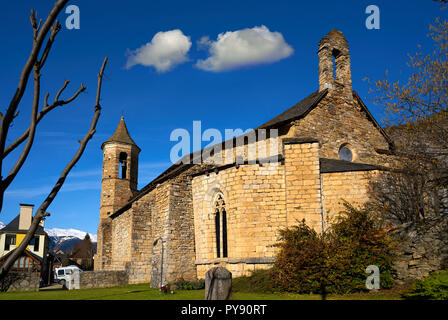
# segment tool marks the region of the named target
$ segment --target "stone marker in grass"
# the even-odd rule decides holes
[[[221,267],[215,267],[206,272],[205,279],[205,300],[230,300],[232,293],[232,273],[226,269]]]

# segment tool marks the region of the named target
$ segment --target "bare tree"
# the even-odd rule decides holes
[[[407,82],[403,84],[398,81],[390,82],[387,78],[376,82],[376,95],[374,101],[385,106],[385,124],[389,127],[397,127],[390,130],[391,134],[398,133],[401,150],[414,156],[418,154],[434,157],[441,153],[445,154],[448,149],[448,53],[448,21],[437,18],[435,25],[430,26],[431,33],[429,35],[434,42],[434,51],[428,55],[420,51],[410,58],[408,65],[411,71]]]
[[[447,181],[448,173],[448,21],[437,18],[435,25],[430,26],[430,36],[433,41],[434,49],[431,53],[427,54],[421,51],[410,57],[408,65],[411,71],[407,82],[391,82],[386,78],[376,82],[374,102],[384,106],[386,130],[393,139],[396,146],[393,154],[400,159],[399,164],[403,170],[384,175],[372,185],[373,194],[377,205],[399,222],[424,222],[429,215],[434,217],[440,215],[440,196],[448,187]]]
[[[61,26],[56,18],[69,0],[58,0],[54,5],[43,24],[41,18],[38,23],[34,10],[31,10],[30,19],[33,31],[33,45],[29,56],[22,71],[17,89],[14,94],[4,115],[0,112],[0,212],[3,205],[4,194],[26,161],[34,141],[37,125],[44,116],[57,107],[65,105],[75,100],[86,88],[83,84],[69,99],[60,99],[61,95],[70,82],[66,80],[57,93],[53,102],[48,103],[49,93],[46,94],[43,100],[43,106],[39,112],[40,96],[40,83],[41,71],[48,57],[57,34],[60,30]],[[88,142],[94,134],[101,110],[100,99],[102,80],[108,57],[105,57],[98,75],[96,98],[94,105],[94,112],[89,129],[82,140],[77,141],[81,144],[77,151],[61,173],[57,181],[46,198],[36,211],[30,227],[23,240],[0,268],[0,281],[4,278],[16,260],[24,251],[32,238],[41,220],[49,214],[45,212],[58,193],[64,183],[67,176],[82,155]],[[32,71],[33,75],[34,91],[30,123],[29,128],[13,142],[6,147],[6,140],[13,120],[17,117],[19,107]],[[14,150],[24,142],[25,144],[20,155],[10,171],[4,179],[3,175],[3,160]]]

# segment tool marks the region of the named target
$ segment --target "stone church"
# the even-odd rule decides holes
[[[200,163],[196,161],[176,163],[140,190],[137,189],[139,148],[131,137],[122,118],[114,134],[102,144],[103,164],[101,202],[98,232],[98,248],[95,260],[95,270],[127,270],[130,283],[150,282],[153,287],[179,279],[190,280],[204,278],[206,271],[215,266],[224,266],[235,276],[245,275],[256,269],[269,268],[275,259],[278,230],[295,224],[303,219],[318,232],[326,228],[329,219],[343,209],[341,198],[353,204],[361,204],[368,200],[368,181],[385,168],[388,155],[394,147],[393,143],[374,118],[356,92],[352,90],[349,45],[340,30],[332,30],[319,42],[318,55],[319,88],[301,101],[256,129],[278,129],[275,141],[279,152],[268,161],[258,158],[252,160],[246,151],[252,143],[246,142],[241,147],[233,142],[221,150],[226,157],[225,165],[214,161],[215,153]],[[268,135],[263,139],[257,139],[257,144],[274,138]],[[242,148],[244,160],[237,158]],[[196,157],[195,153],[187,156],[190,160]]]

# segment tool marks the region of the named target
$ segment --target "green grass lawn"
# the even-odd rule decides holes
[[[0,300],[204,300],[204,290],[178,290],[173,294],[163,294],[158,290],[149,287],[149,284],[137,284],[120,287],[104,288],[98,289],[66,290],[40,291],[36,292],[16,292],[0,293]],[[254,293],[236,292],[232,294],[232,300],[320,300],[322,296],[318,295],[282,294],[270,294]],[[327,296],[327,300],[345,300],[349,299],[360,300],[396,300],[401,298],[398,292],[390,292],[382,293],[380,291],[375,293],[364,293],[345,295],[331,295]]]

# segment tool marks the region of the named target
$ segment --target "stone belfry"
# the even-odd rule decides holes
[[[337,91],[342,97],[351,101],[353,100],[350,59],[349,48],[348,43],[343,34],[335,28],[320,40],[318,53],[319,59],[319,91],[326,89]]]
[[[95,258],[95,270],[107,269],[110,263],[111,241],[111,222],[110,215],[126,204],[129,199],[137,192],[138,172],[138,157],[141,150],[132,139],[128,131],[123,117],[122,116],[115,133],[101,145],[103,152],[103,164],[101,194],[100,219],[98,229],[98,246],[97,255]]]

